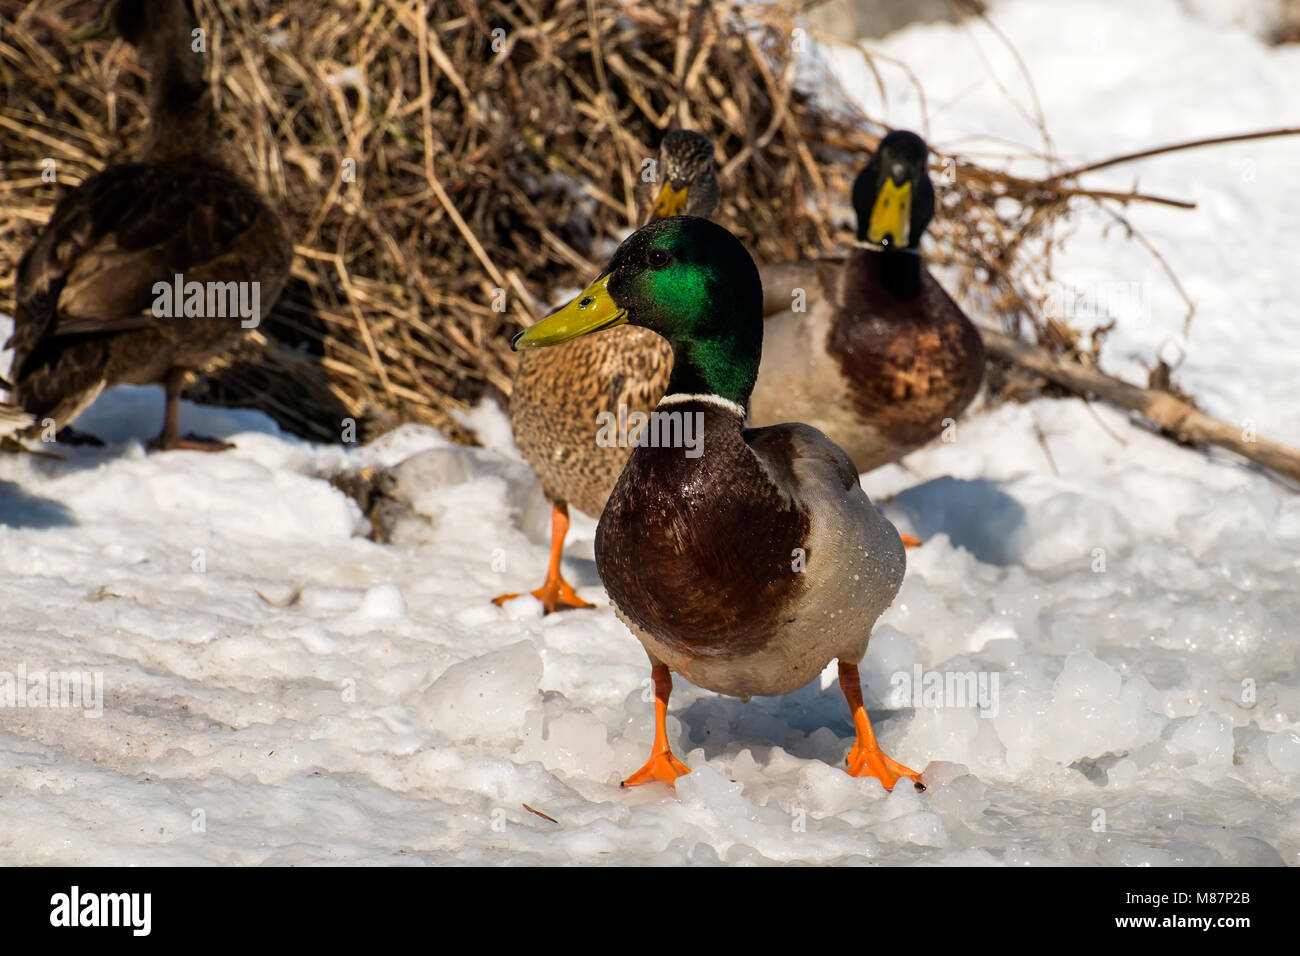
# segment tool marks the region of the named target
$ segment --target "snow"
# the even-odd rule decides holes
[[[303,444],[254,412],[184,406],[182,427],[236,442],[222,455],[143,452],[162,414],[158,389],[110,390],[77,424],[108,439],[108,447],[61,449],[67,460],[0,455],[0,701],[10,674],[101,674],[101,716],[68,706],[0,706],[0,861],[7,864],[616,863],[764,864],[774,862],[976,865],[1300,865],[1300,678],[1296,666],[1300,498],[1232,458],[1177,448],[1108,407],[1046,399],[971,414],[943,441],[863,478],[900,528],[923,536],[898,599],[881,619],[862,669],[868,706],[885,749],[927,775],[926,794],[847,777],[841,769],[854,732],[832,671],[792,695],[741,702],[676,682],[667,726],[677,755],[693,768],[676,790],[617,787],[647,756],[653,716],[645,654],[608,607],[591,558],[595,521],[576,514],[565,568],[595,610],[547,616],[531,597],[495,608],[491,596],[539,584],[546,565],[547,512],[534,478],[515,455],[503,414],[487,403],[469,417],[490,448],[464,449],[411,425],[365,449]],[[1187,354],[1178,376],[1216,414],[1257,423],[1260,434],[1300,444],[1300,313],[1286,281],[1300,196],[1282,183],[1296,146],[1281,140],[1170,156],[1097,174],[1097,181],[1196,199],[1197,212],[1135,207],[1131,216],[1185,278],[1199,310],[1185,339],[1180,308],[1152,269],[1145,317],[1121,323],[1102,354],[1106,368],[1132,377],[1170,342]],[[1044,18],[1039,4],[1007,1],[992,13],[1028,62],[1060,151],[1080,160],[1195,135],[1293,123],[1300,50],[1267,48],[1238,28],[1190,19],[1174,1],[1065,0]],[[1029,140],[1027,122],[983,76],[967,34],[943,24],[905,30],[882,45],[925,79],[936,143],[984,131]],[[389,466],[411,508],[393,545],[370,542],[359,508],[326,480],[332,473]],[[1073,282],[1124,280],[1149,267],[1140,248],[1082,222],[1056,264]],[[934,679],[985,679],[992,698],[926,697]],[[1007,55],[984,34],[984,54],[1017,90]],[[900,78],[886,115],[914,123]]]

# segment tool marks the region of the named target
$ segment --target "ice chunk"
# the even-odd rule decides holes
[[[373,619],[404,618],[407,614],[406,604],[401,590],[397,585],[389,583],[376,586],[367,591],[355,613],[355,617]]]
[[[1269,759],[1273,766],[1284,773],[1289,775],[1300,774],[1300,735],[1292,731],[1285,731],[1272,734],[1269,738],[1267,750]]]
[[[1168,744],[1168,749],[1178,763],[1185,765],[1192,764],[1226,771],[1232,766],[1233,742],[1231,723],[1225,718],[1209,711],[1203,711],[1197,715],[1186,719],[1180,724],[1176,724]]]
[[[543,669],[542,660],[532,641],[520,641],[494,652],[452,665],[421,695],[416,707],[423,726],[452,740],[503,743],[517,742],[523,730],[527,712],[539,703],[538,689]]]

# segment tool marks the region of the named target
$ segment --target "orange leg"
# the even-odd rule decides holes
[[[580,598],[574,590],[563,578],[561,570],[561,560],[565,538],[570,525],[567,503],[553,504],[551,553],[546,580],[542,586],[530,593],[542,603],[546,614],[559,610],[586,608],[595,606]],[[522,595],[517,593],[499,595],[493,602],[497,606]]]
[[[905,548],[910,549],[918,547],[923,544],[922,540],[911,535],[900,533],[900,537]]]
[[[925,788],[920,774],[893,760],[880,749],[873,732],[862,698],[858,665],[839,661],[839,683],[852,713],[856,732],[856,742],[847,759],[849,775],[857,777],[870,775],[879,780],[886,789],[892,790],[901,776],[912,780],[918,792],[923,792]]]
[[[622,782],[621,787],[631,787],[658,780],[675,789],[675,779],[691,771],[671,753],[667,738],[666,719],[668,702],[672,687],[671,675],[666,665],[656,663],[651,670],[655,688],[655,703],[656,725],[651,757],[643,767]]]

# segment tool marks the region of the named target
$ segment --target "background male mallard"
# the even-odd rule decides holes
[[[560,563],[569,524],[568,506],[598,517],[630,454],[630,448],[597,444],[597,415],[602,412],[649,413],[663,394],[671,368],[672,354],[665,340],[641,328],[625,327],[606,336],[579,340],[548,351],[522,354],[510,397],[510,417],[516,445],[537,474],[552,506],[552,546],[546,582],[531,594],[542,602],[545,612],[592,606],[581,599],[562,576]],[[687,213],[706,217],[716,207],[718,196],[712,144],[706,137],[690,131],[670,130],[662,139],[656,164],[657,195],[652,188],[650,219]],[[521,595],[513,593],[499,596],[493,603],[501,604]]]
[[[853,202],[858,218],[858,245],[844,259],[771,265],[763,270],[766,321],[764,357],[750,405],[750,421],[759,424],[793,420],[805,422],[826,433],[847,452],[861,473],[892,461],[940,435],[947,421],[956,419],[976,395],[982,380],[986,356],[978,330],[927,271],[919,252],[921,238],[935,211],[935,194],[926,166],[928,148],[915,133],[896,131],[886,136],[853,185]],[[793,311],[795,290],[802,290],[805,310]]]
[[[185,374],[235,346],[247,332],[235,311],[170,318],[154,316],[155,284],[182,275],[185,283],[257,283],[259,314],[269,311],[287,280],[293,250],[275,213],[241,174],[237,156],[222,140],[205,73],[206,52],[196,52],[191,32],[199,26],[190,0],[108,0],[97,23],[76,32],[80,40],[112,29],[133,46],[149,73],[149,124],[132,162],[109,166],[66,195],[19,264],[15,284],[13,398],[40,423],[50,418],[60,430],[72,422],[104,388],[118,384],[163,384],[168,395],[163,427],[151,448],[216,451],[229,445],[211,440],[180,438],[179,405]]]
[[[655,415],[690,416],[704,428],[698,456],[681,447],[635,447],[599,521],[595,548],[598,571],[619,616],[641,640],[650,659],[656,692],[656,731],[651,758],[625,785],[658,780],[670,783],[689,770],[672,755],[664,726],[673,670],[706,689],[741,697],[790,693],[815,678],[832,659],[838,659],[841,686],[852,712],[858,740],[849,756],[849,773],[874,776],[891,789],[901,776],[919,782],[921,775],[886,756],[876,743],[862,700],[858,669],[876,620],[894,598],[902,582],[906,559],[900,536],[863,493],[853,462],[828,436],[802,423],[745,429],[745,408],[758,373],[763,345],[762,288],[754,262],[735,236],[704,218],[678,217],[648,224],[621,245],[603,273],[571,304],[517,336],[515,348],[555,346],[583,335],[630,323],[667,338],[673,353],[671,379]]]

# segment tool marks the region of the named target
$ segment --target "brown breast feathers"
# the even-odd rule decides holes
[[[639,447],[634,451],[602,515],[595,544],[598,571],[617,608],[637,626],[693,656],[745,655],[762,647],[794,597],[806,586],[795,566],[795,548],[806,548],[810,519],[782,492],[742,435],[739,417],[709,402],[697,401],[661,406],[658,411],[691,416],[691,429],[703,424],[703,455],[689,458],[684,447]]]
[[[944,418],[956,418],[975,396],[983,377],[984,351],[978,331],[923,266],[921,272],[921,294],[913,299],[899,299],[881,284],[878,252],[856,249],[843,273],[826,347],[844,371],[857,413],[874,422],[901,445],[917,446],[940,434]]]

